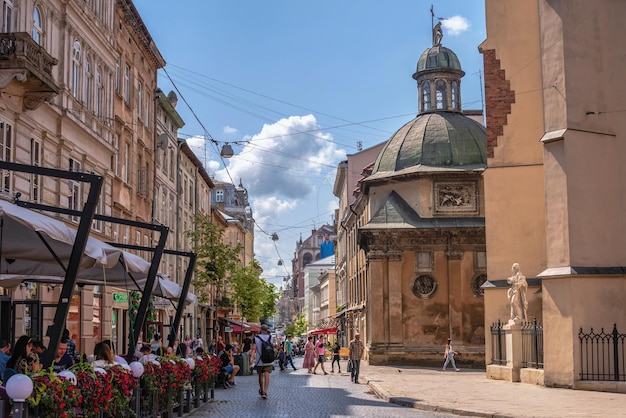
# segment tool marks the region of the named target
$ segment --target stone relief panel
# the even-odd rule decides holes
[[[434,193],[434,214],[439,215],[478,215],[477,190],[477,186],[476,182],[467,182],[457,181],[455,182],[445,181],[433,183]]]

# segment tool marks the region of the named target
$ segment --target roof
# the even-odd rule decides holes
[[[484,217],[456,217],[424,218],[420,217],[403,198],[393,190],[388,196],[383,205],[378,208],[367,224],[358,230],[399,229],[419,229],[464,228],[479,228],[485,226],[485,222]]]
[[[417,72],[434,69],[447,69],[462,70],[459,59],[453,51],[440,45],[437,45],[425,50],[420,57],[417,64]]]
[[[486,168],[487,160],[486,132],[484,126],[469,117],[453,112],[435,112],[421,114],[401,127],[389,140],[378,156],[372,174],[368,179],[384,177],[408,169],[415,171],[442,171],[442,169],[454,168],[463,170]]]

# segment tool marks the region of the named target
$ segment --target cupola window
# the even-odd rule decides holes
[[[421,102],[422,111],[426,111],[430,110],[431,106],[430,99],[431,101],[430,88],[430,83],[426,81],[422,85],[422,104]]]
[[[451,100],[452,108],[455,110],[459,110],[460,108],[459,104],[458,85],[457,81],[453,81],[451,85]]]
[[[445,81],[439,79],[436,83],[436,107],[439,111],[447,108],[447,90]]]

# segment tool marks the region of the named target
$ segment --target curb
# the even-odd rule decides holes
[[[477,411],[473,411],[455,408],[445,407],[424,403],[411,398],[390,396],[389,392],[384,389],[379,385],[365,376],[362,378],[366,380],[367,384],[379,398],[387,402],[396,404],[403,407],[407,407],[421,410],[429,412],[449,413],[461,416],[466,416],[490,418],[516,418],[515,416],[496,413],[488,413]]]

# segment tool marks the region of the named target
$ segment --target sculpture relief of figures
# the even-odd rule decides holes
[[[510,321],[515,322],[521,320],[527,320],[527,313],[528,303],[526,298],[527,284],[526,277],[521,273],[520,266],[517,262],[512,265],[512,271],[513,275],[507,278],[507,282],[512,286],[508,290],[508,296],[510,304],[511,313],[510,314]]]

